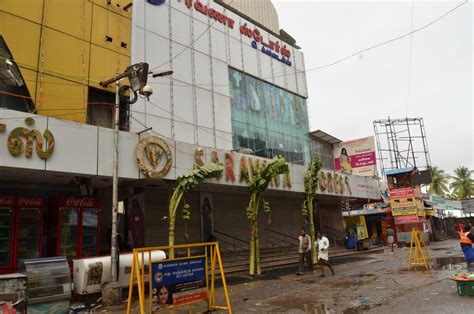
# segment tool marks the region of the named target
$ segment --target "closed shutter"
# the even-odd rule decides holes
[[[303,199],[300,195],[293,195],[290,197],[284,197],[268,196],[263,198],[270,203],[271,210],[271,225],[267,225],[267,215],[264,214],[263,207],[261,207],[258,216],[260,243],[261,247],[265,247],[265,227],[277,231],[296,238],[299,234],[299,230],[304,223],[304,219],[300,210]],[[246,211],[250,196],[249,194],[228,194],[220,193],[218,194],[213,194],[214,202],[214,219],[215,229],[243,240],[248,241],[250,237],[249,232],[249,222],[246,215]]]
[[[171,191],[160,189],[147,189],[145,192],[145,221],[146,231],[145,229],[146,246],[164,246],[168,245],[168,238],[169,214],[168,210]],[[191,221],[188,222],[187,231],[189,235],[189,239],[188,243],[194,243],[201,242],[200,227],[199,193],[192,192],[185,195],[187,201],[191,207]],[[182,206],[182,201],[176,212],[175,237],[175,244],[182,244],[186,243],[184,236],[184,223],[181,212]],[[168,219],[162,219],[166,216]]]

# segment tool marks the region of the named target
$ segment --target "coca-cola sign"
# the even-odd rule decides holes
[[[11,207],[15,205],[15,197],[13,196],[0,196],[0,206],[4,207],[7,206]]]
[[[43,204],[43,198],[41,197],[20,197],[18,200],[18,205],[22,207],[41,207]]]
[[[70,197],[66,199],[65,204],[66,206],[71,207],[93,207],[95,203],[95,199],[93,198],[86,198],[88,197],[80,198],[74,197]]]

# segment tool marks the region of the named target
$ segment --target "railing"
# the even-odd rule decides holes
[[[249,248],[249,242],[236,237],[226,233],[216,230],[214,230],[214,234],[216,235],[217,241],[220,245],[221,251],[226,252],[231,252],[235,255],[237,255],[238,251],[248,250]]]
[[[345,232],[338,229],[327,226],[322,226],[322,229],[323,233],[327,232],[333,236],[333,237],[340,238],[345,238]]]
[[[331,227],[325,226],[322,227],[322,232],[327,234],[326,235],[327,237],[335,249],[337,249],[337,247],[345,247],[345,240],[346,236],[345,232]],[[357,251],[357,244],[355,250]]]
[[[266,246],[267,248],[272,246],[285,247],[294,246],[298,244],[298,238],[267,228],[265,228],[265,240]]]

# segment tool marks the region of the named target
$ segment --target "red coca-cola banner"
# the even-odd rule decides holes
[[[98,199],[91,197],[83,197],[72,196],[68,197],[62,197],[58,198],[58,203],[59,207],[64,207],[83,208],[100,208],[100,203]]]
[[[40,208],[44,207],[45,202],[43,197],[39,196],[21,196],[17,198],[17,203],[19,207]]]
[[[0,195],[0,207],[12,207],[16,206],[16,199],[14,196],[6,195]]]

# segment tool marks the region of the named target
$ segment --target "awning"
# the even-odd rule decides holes
[[[412,167],[407,167],[409,168],[404,168],[388,170],[383,173],[387,176],[390,175],[394,175],[403,173],[407,173],[411,172],[416,168]]]

